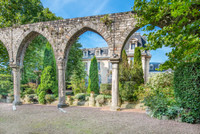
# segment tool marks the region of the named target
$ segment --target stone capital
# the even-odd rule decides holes
[[[110,60],[111,63],[114,64],[119,64],[120,60],[120,58],[118,57],[114,58],[116,57],[111,57]]]
[[[9,65],[12,69],[19,70],[20,70],[20,66],[16,64],[9,64]]]

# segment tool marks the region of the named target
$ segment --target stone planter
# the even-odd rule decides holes
[[[12,103],[14,100],[15,99],[11,96],[7,96],[6,101],[8,103]]]

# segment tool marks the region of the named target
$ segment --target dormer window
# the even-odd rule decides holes
[[[135,43],[131,43],[131,50],[135,49]]]

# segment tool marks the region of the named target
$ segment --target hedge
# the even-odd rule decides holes
[[[199,123],[200,121],[200,62],[196,62],[194,63],[182,63],[175,69],[174,76],[174,88],[176,100],[180,102],[181,107],[185,109],[187,113],[184,115],[188,115],[190,116],[186,116],[184,120],[186,120],[190,118],[190,123]]]

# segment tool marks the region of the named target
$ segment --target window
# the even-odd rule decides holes
[[[131,50],[135,49],[135,43],[132,43],[131,46]]]
[[[98,70],[100,70],[100,62],[98,62]]]

